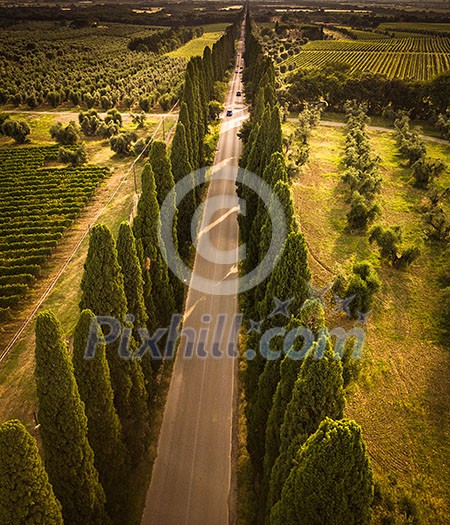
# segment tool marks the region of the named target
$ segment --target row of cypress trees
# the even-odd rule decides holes
[[[156,328],[168,326],[175,310],[182,307],[184,291],[182,283],[170,272],[158,247],[158,232],[161,223],[160,206],[175,183],[203,164],[203,140],[207,131],[208,104],[213,95],[214,83],[223,78],[232,58],[239,25],[237,21],[211,49],[206,48],[202,58],[194,57],[187,66],[180,114],[170,154],[164,142],[153,141],[142,175],[142,190],[133,224],[121,223],[116,242],[107,226],[98,224],[92,228],[81,286],[80,315],[74,332],[73,349],[71,354],[59,322],[51,311],[43,311],[36,320],[36,376],[39,427],[45,461],[40,458],[36,442],[19,421],[9,421],[0,426],[0,520],[1,524],[36,523],[75,525],[90,524],[127,523],[126,510],[131,475],[144,458],[149,444],[151,412],[155,391],[155,377],[161,361],[152,361],[147,354],[139,360],[121,358],[137,349],[138,327],[147,327],[151,334]],[[174,221],[174,243],[180,245],[181,254],[188,258],[190,247],[190,223],[199,195],[193,190],[180,207]],[[122,332],[130,346],[123,348],[118,340],[107,345],[96,319],[98,315],[112,317],[123,322]],[[93,359],[85,359],[85,353],[93,328],[100,341]]]
[[[270,276],[243,296],[241,306],[247,320],[260,319],[260,328],[250,330],[245,345],[245,355],[255,357],[247,361],[244,377],[247,425],[247,448],[253,466],[254,484],[259,510],[256,522],[274,524],[368,523],[373,490],[371,468],[359,426],[354,422],[343,419],[345,403],[342,361],[336,358],[331,339],[325,325],[324,311],[320,300],[309,300],[308,286],[310,278],[305,240],[296,222],[282,147],[282,135],[279,111],[275,90],[276,80],[272,62],[263,52],[247,18],[244,80],[247,99],[251,101],[251,117],[240,132],[245,146],[240,165],[246,169],[244,177],[260,176],[270,186],[281,202],[285,216],[287,235],[283,249]],[[242,239],[246,242],[247,254],[242,271],[248,273],[261,261],[268,248],[273,227],[266,207],[247,186],[239,185],[238,192],[246,201],[246,215],[239,217]],[[285,334],[301,327],[309,327],[316,339],[307,354],[299,356],[305,341],[299,334],[282,359]],[[276,327],[284,329],[280,337],[273,337],[270,346],[271,352],[279,352],[279,359],[267,360],[256,350],[260,348],[261,334]],[[280,301],[289,301],[289,316],[274,310],[274,298]]]

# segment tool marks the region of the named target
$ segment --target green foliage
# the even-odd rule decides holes
[[[140,261],[138,255],[135,239],[131,228],[125,221],[120,225],[117,242],[118,260],[121,267],[124,280],[124,284],[125,294],[127,299],[128,313],[134,315],[134,335],[136,340],[139,340],[138,331],[139,328],[145,328],[148,320],[144,297],[144,279]],[[152,370],[150,364],[150,356],[146,355],[141,361],[142,369],[144,376],[146,389],[150,400],[153,393],[153,383]]]
[[[158,248],[158,232],[161,226],[154,173],[150,163],[146,163],[142,175],[142,192],[138,203],[137,214],[134,220],[133,229],[136,239],[142,243],[142,252],[144,267],[148,269],[151,280],[151,292],[159,326],[166,326],[170,323],[170,319],[175,307],[173,292],[169,282],[167,267]],[[151,314],[148,312],[151,321]]]
[[[326,418],[315,432],[298,452],[296,462],[282,491],[282,498],[272,511],[270,517],[270,525],[298,525],[302,524],[319,525],[326,523],[343,523],[357,525],[369,525],[371,512],[370,508],[373,497],[373,486],[371,465],[361,433],[361,429],[355,422],[348,420],[336,421]]]
[[[403,247],[402,236],[402,229],[398,226],[394,226],[387,229],[379,225],[372,228],[369,237],[369,241],[378,245],[381,257],[391,264],[396,268],[407,268],[420,254],[420,249],[416,246]]]
[[[353,265],[348,273],[344,272],[340,273],[336,278],[333,285],[333,292],[342,298],[354,297],[349,305],[349,310],[353,318],[357,319],[359,312],[364,313],[369,312],[372,305],[374,296],[381,289],[381,281],[374,267],[367,261],[361,261]]]
[[[111,316],[120,321],[124,319],[127,312],[127,303],[124,287],[124,281],[113,237],[109,229],[104,225],[95,225],[91,232],[88,252],[84,268],[84,272],[81,285],[82,293],[80,304],[80,310],[89,309],[97,315]],[[149,420],[146,401],[145,383],[141,367],[137,360],[120,358],[118,351],[118,343],[111,343],[107,350],[107,357],[111,375],[111,380],[114,393],[114,403],[122,425],[127,448],[133,464],[137,464],[145,453],[148,442],[149,430]],[[135,349],[135,343],[131,337],[129,350],[132,354]]]
[[[0,425],[0,522],[4,525],[25,525],[37,523],[56,525],[63,525],[60,503],[57,501],[40,457],[36,441],[18,420],[11,420]]]
[[[267,499],[272,468],[279,454],[281,442],[281,427],[284,420],[286,408],[292,396],[292,392],[303,361],[302,359],[292,359],[288,352],[283,359],[280,366],[280,380],[277,385],[269,415],[267,422],[264,463],[264,474],[262,494],[261,500],[265,503]],[[324,311],[321,303],[317,300],[307,300],[301,310],[299,319],[292,319],[288,326],[289,329],[302,326],[310,330],[317,337],[321,329],[325,327]],[[304,338],[300,336],[296,338],[293,346],[290,350],[296,352],[300,352],[305,342]]]
[[[266,290],[265,296],[259,307],[261,318],[266,318],[271,312],[273,308],[273,300],[275,296],[282,301],[293,297],[293,300],[290,306],[290,311],[295,314],[299,312],[304,302],[308,297],[308,291],[307,284],[310,278],[310,272],[307,260],[307,249],[303,234],[296,232],[291,232],[286,239],[281,255],[270,277]]]
[[[63,126],[61,122],[54,124],[50,129],[50,135],[58,144],[63,145],[72,145],[77,143],[80,139],[80,128],[74,121],[70,121],[66,126]]]
[[[107,124],[113,123],[118,125],[119,126],[123,125],[122,124],[122,117],[120,113],[117,109],[113,108],[115,109],[109,109],[105,117],[104,122]]]
[[[21,120],[9,118],[4,121],[2,125],[2,131],[3,135],[13,138],[17,144],[25,144],[28,140],[28,136],[31,132],[31,128],[25,120]]]
[[[440,159],[432,159],[428,157],[421,157],[412,165],[413,175],[415,181],[415,185],[419,187],[426,187],[438,177],[445,171],[447,167],[445,163]]]
[[[133,132],[123,133],[115,134],[110,137],[110,144],[111,150],[117,154],[122,156],[126,156],[132,154],[133,150],[133,146],[137,139],[137,135]]]
[[[357,231],[365,231],[370,224],[374,221],[376,217],[380,212],[380,207],[376,204],[372,204],[367,201],[363,195],[356,191],[355,191],[351,198],[350,205],[350,209],[347,215],[348,227],[352,232]]]
[[[60,324],[52,312],[44,311],[38,315],[36,323],[36,365],[35,372],[38,402],[38,418],[44,453],[45,466],[56,496],[61,503],[64,522],[78,524],[89,523],[103,525],[108,521],[104,509],[105,497],[94,462],[94,455],[88,440],[88,423],[75,379],[73,368]]]
[[[85,357],[90,334],[96,332],[98,339],[102,339],[101,330],[93,313],[89,310],[83,310],[75,328],[72,360],[80,397],[84,403],[88,424],[88,440],[94,452],[94,463],[105,491],[108,514],[114,519],[123,504],[123,491],[121,486],[125,470],[125,463],[126,453],[122,438],[122,427],[114,405],[114,396],[111,384],[110,371],[106,356],[106,345],[103,341],[96,346],[94,358],[90,359]]]
[[[84,142],[81,145],[74,147],[67,148],[62,146],[59,148],[58,155],[58,160],[62,163],[66,164],[70,164],[74,167],[81,166],[87,162],[87,152]]]
[[[87,257],[84,266],[84,271],[81,284],[82,294],[80,305],[80,310],[90,309],[97,315],[108,315],[120,320],[124,319],[127,312],[127,302],[124,290],[124,280],[117,257],[117,252],[112,234],[107,226],[99,224],[94,226],[91,230]]]
[[[191,190],[178,205],[178,226],[177,230],[179,251],[182,258],[188,258],[191,244],[191,234],[190,227],[193,215],[196,208],[196,203],[194,187],[194,178],[192,174],[192,167],[189,160],[190,156],[189,152],[185,125],[178,121],[171,149],[171,162],[174,181],[177,183],[185,177],[190,177]]]
[[[341,361],[335,357],[332,345],[327,333],[323,332],[314,344],[304,359],[292,391],[292,396],[286,408],[280,434],[280,444],[279,455],[272,469],[267,511],[279,500],[283,486],[289,475],[298,447],[304,443],[310,435],[314,433],[323,419],[329,417],[336,419],[342,418],[345,404]]]
[[[145,307],[143,292],[143,284],[142,271],[137,253],[135,239],[131,228],[127,222],[120,223],[117,245],[118,261],[122,271],[124,282],[124,289],[128,308],[128,312],[134,316],[134,323],[137,328],[144,327],[148,319]]]

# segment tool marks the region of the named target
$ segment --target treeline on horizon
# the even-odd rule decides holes
[[[35,21],[58,21],[69,24],[74,27],[83,27],[87,25],[94,25],[99,22],[176,27],[218,23],[234,23],[236,11],[219,11],[221,4],[212,1],[211,5],[205,4],[205,11],[196,11],[188,4],[175,4],[162,5],[163,10],[158,12],[140,12],[150,7],[142,4],[95,4],[78,6],[70,4],[70,10],[65,10],[66,4],[50,6],[46,5],[24,6],[0,6],[0,27],[7,27],[26,20]]]

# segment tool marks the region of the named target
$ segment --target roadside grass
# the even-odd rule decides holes
[[[292,186],[296,212],[309,247],[313,284],[323,286],[331,282],[334,276],[325,268],[334,269],[353,258],[371,260],[378,268],[383,285],[369,318],[367,329],[367,340],[360,377],[348,392],[347,414],[362,426],[375,472],[382,485],[409,494],[418,505],[418,514],[426,524],[443,524],[450,514],[450,414],[448,404],[450,389],[450,353],[439,341],[436,331],[436,317],[439,286],[437,280],[443,248],[422,242],[422,254],[407,271],[394,270],[380,261],[376,249],[370,246],[366,235],[352,235],[345,230],[347,206],[345,199],[345,189],[340,180],[342,170],[341,159],[344,143],[344,128],[320,127],[312,133],[310,160]],[[398,153],[393,133],[369,132],[373,152],[381,156],[382,193],[380,199],[382,214],[378,222],[387,225],[402,225],[407,242],[421,242],[421,227],[420,204],[425,192],[412,186],[410,170]],[[428,155],[438,157],[450,162],[450,146],[427,142]],[[382,512],[376,511],[373,523],[382,523]],[[438,181],[440,185],[449,184],[449,172]],[[336,325],[340,320],[329,316],[329,326]]]
[[[210,47],[222,36],[223,32],[221,31],[214,31],[210,32],[205,32],[202,36],[193,39],[188,42],[179,48],[166,54],[172,58],[182,58],[189,59],[194,56],[202,55],[205,48],[209,46]]]

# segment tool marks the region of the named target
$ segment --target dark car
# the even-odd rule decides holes
[[[230,109],[228,109],[226,113],[227,118],[228,116],[232,116],[233,114],[232,110]]]
[[[241,97],[242,94],[241,91],[237,91],[236,95],[237,97]]]

